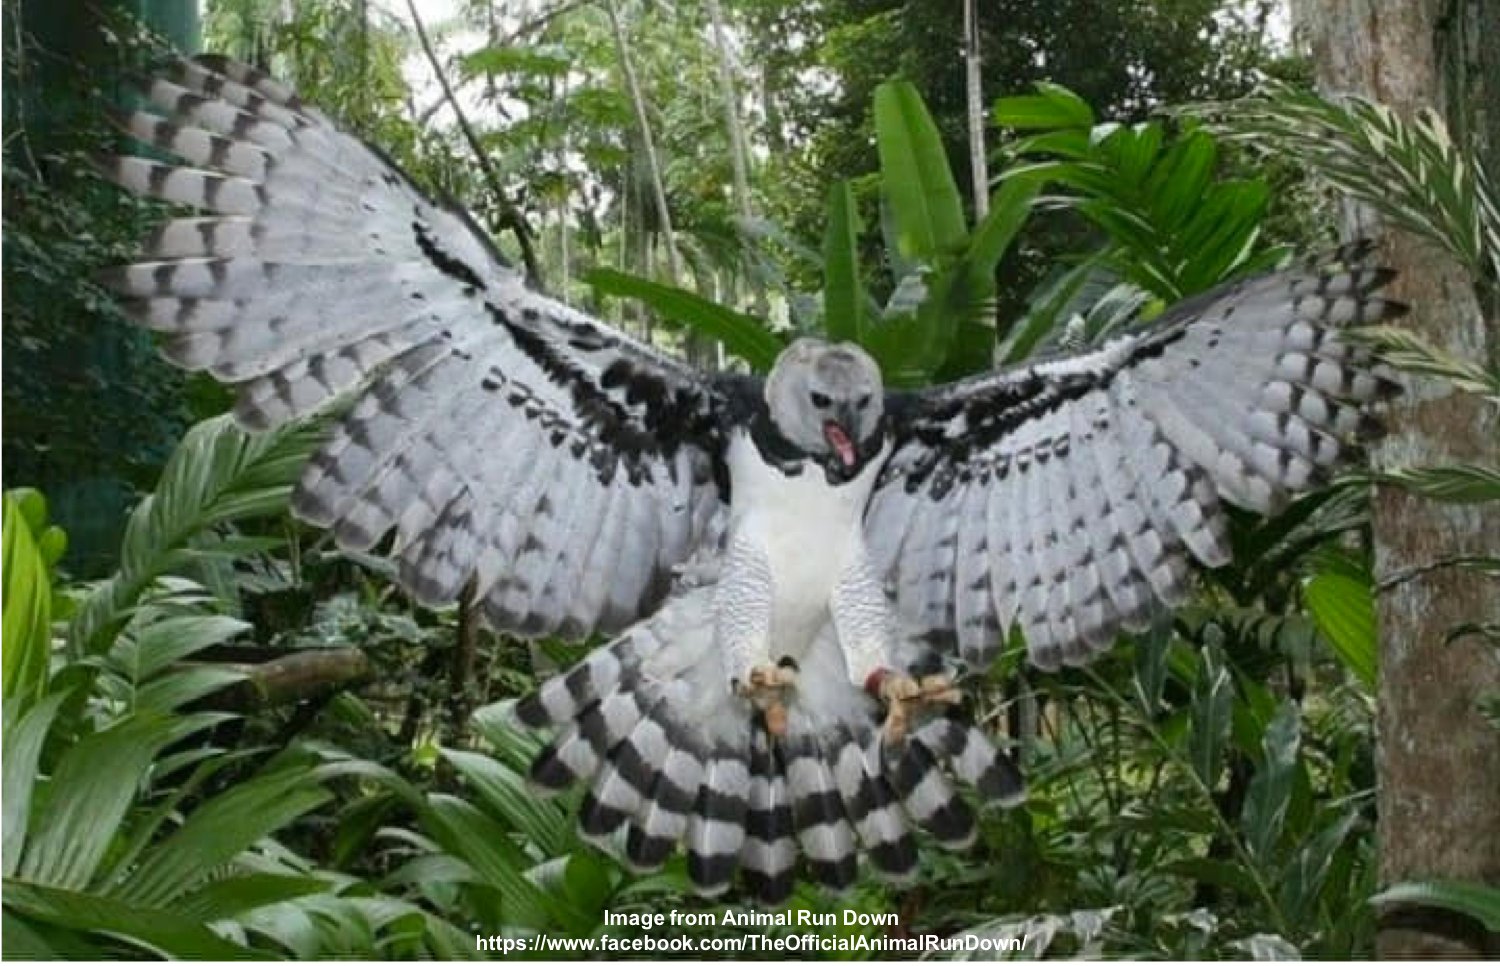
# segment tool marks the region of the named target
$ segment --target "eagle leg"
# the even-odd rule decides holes
[[[884,738],[888,743],[897,744],[904,740],[913,721],[939,706],[960,704],[962,697],[950,676],[939,674],[924,676],[919,680],[907,675],[887,672],[880,677],[876,695],[888,707],[883,729]]]
[[[794,662],[784,658],[780,664],[764,664],[753,666],[749,671],[746,681],[735,681],[735,691],[762,712],[767,732],[776,737],[784,737],[787,726],[787,714],[785,704],[785,693],[796,685],[798,670]]]

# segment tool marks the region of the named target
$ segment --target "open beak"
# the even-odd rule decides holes
[[[858,450],[855,442],[843,424],[834,420],[828,420],[822,425],[825,438],[845,469],[853,469],[858,461]]]

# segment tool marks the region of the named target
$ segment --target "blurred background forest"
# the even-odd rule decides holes
[[[1181,298],[1360,233],[1383,239],[1429,321],[1375,337],[1420,386],[1375,464],[1269,520],[1235,518],[1236,563],[1204,576],[1192,603],[1085,669],[1044,676],[1024,667],[1018,640],[978,686],[983,715],[1012,742],[1032,785],[1026,808],[985,815],[978,847],[957,855],[926,849],[919,883],[897,890],[867,878],[847,897],[799,885],[795,907],[899,912],[901,934],[1032,935],[1032,956],[1360,958],[1381,950],[1493,952],[1500,923],[1500,618],[1497,592],[1500,218],[1485,170],[1500,171],[1500,56],[1478,39],[1500,29],[1500,3],[1420,2],[1382,27],[1358,22],[1347,2],[1251,0],[458,0],[451,4],[308,0],[147,0],[51,3],[5,0],[4,28],[5,956],[476,957],[474,935],[597,935],[604,910],[723,908],[692,896],[680,858],[644,876],[578,843],[572,798],[538,800],[523,777],[538,740],[507,725],[504,704],[582,651],[492,636],[462,606],[435,613],[410,604],[383,558],[344,552],[288,516],[286,498],[318,425],[247,436],[227,420],[228,391],[170,368],[93,277],[127,258],[166,208],[119,193],[92,172],[90,157],[121,147],[107,112],[165,49],[223,52],[270,70],[391,156],[422,186],[460,201],[543,289],[707,365],[759,366],[797,331],[860,339],[899,381],[918,384],[1095,342]],[[1377,836],[1377,816],[1454,840]],[[1362,29],[1417,52],[1378,62]],[[1407,757],[1376,742],[1401,727]],[[1392,102],[1320,97],[1330,87]]]

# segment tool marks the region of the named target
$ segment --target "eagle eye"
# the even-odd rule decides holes
[[[829,396],[817,391],[811,391],[810,396],[812,404],[817,408],[821,409],[829,407],[832,401]]]

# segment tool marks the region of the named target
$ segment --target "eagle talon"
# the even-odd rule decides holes
[[[761,711],[767,732],[775,737],[784,737],[787,727],[787,714],[784,700],[786,692],[795,686],[797,678],[795,665],[785,663],[778,665],[765,664],[752,667],[748,674],[748,682],[734,681],[734,691]]]
[[[887,705],[887,713],[883,728],[884,740],[893,744],[903,742],[914,720],[940,705],[956,705],[962,701],[961,692],[955,687],[952,678],[946,675],[929,675],[917,680],[905,674],[890,673],[883,676],[878,687],[878,698]]]

